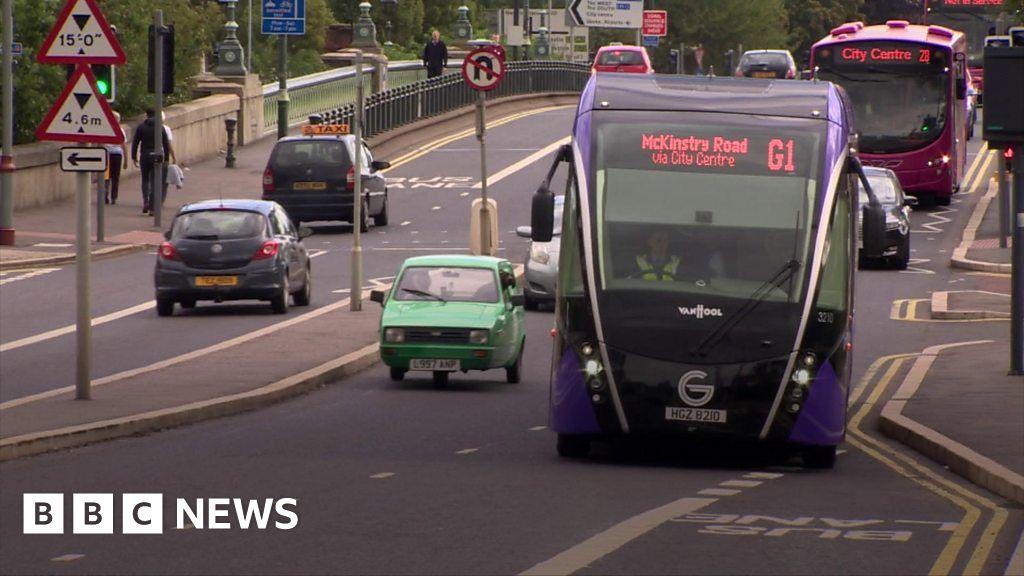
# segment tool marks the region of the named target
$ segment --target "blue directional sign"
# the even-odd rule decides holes
[[[657,36],[642,36],[642,46],[647,47],[655,47],[659,46],[659,42],[660,38]]]
[[[305,0],[262,0],[262,34],[301,35],[305,35]]]

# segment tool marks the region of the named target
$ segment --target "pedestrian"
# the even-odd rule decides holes
[[[155,112],[153,108],[146,108],[146,119],[136,127],[132,144],[131,155],[133,163],[136,167],[140,167],[140,152],[141,154],[141,165],[143,208],[143,214],[152,214],[153,210],[152,196],[153,192],[152,186],[155,166],[153,156],[154,152]],[[162,142],[164,150],[170,150],[170,143],[166,129],[162,135]],[[160,178],[165,181],[162,189],[166,190],[166,179]]]
[[[127,169],[127,137],[122,126],[120,129],[120,143],[104,144],[108,154],[108,166],[104,183],[105,189],[105,204],[116,204],[119,192],[119,181],[122,168]],[[114,110],[113,114],[116,121],[120,124],[121,117],[119,113]]]
[[[425,45],[422,58],[424,66],[427,68],[427,77],[431,78],[442,75],[448,61],[448,52],[444,42],[440,40],[440,34],[436,29],[432,31],[431,41]]]

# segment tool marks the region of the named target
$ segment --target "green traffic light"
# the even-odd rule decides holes
[[[106,81],[101,80],[97,80],[97,87],[100,94],[105,96],[109,94],[110,86]]]

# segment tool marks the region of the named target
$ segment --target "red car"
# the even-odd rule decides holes
[[[592,68],[592,73],[607,72],[654,74],[654,70],[646,50],[640,46],[622,45],[611,45],[601,47],[596,54]]]

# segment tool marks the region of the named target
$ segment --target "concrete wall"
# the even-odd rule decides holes
[[[179,163],[186,165],[190,163],[226,153],[227,136],[224,121],[225,117],[239,117],[241,98],[232,94],[217,94],[165,108],[166,124],[173,130],[173,144]],[[75,191],[75,177],[73,173],[61,172],[59,164],[59,149],[64,146],[78,145],[70,143],[45,142],[15,146],[14,156],[17,169],[14,175],[14,210],[18,210],[42,206],[72,197]],[[135,126],[142,121],[144,117],[121,120],[128,138],[129,153]],[[122,177],[137,170],[130,161],[128,169],[122,172]],[[262,114],[262,102],[258,107]]]

